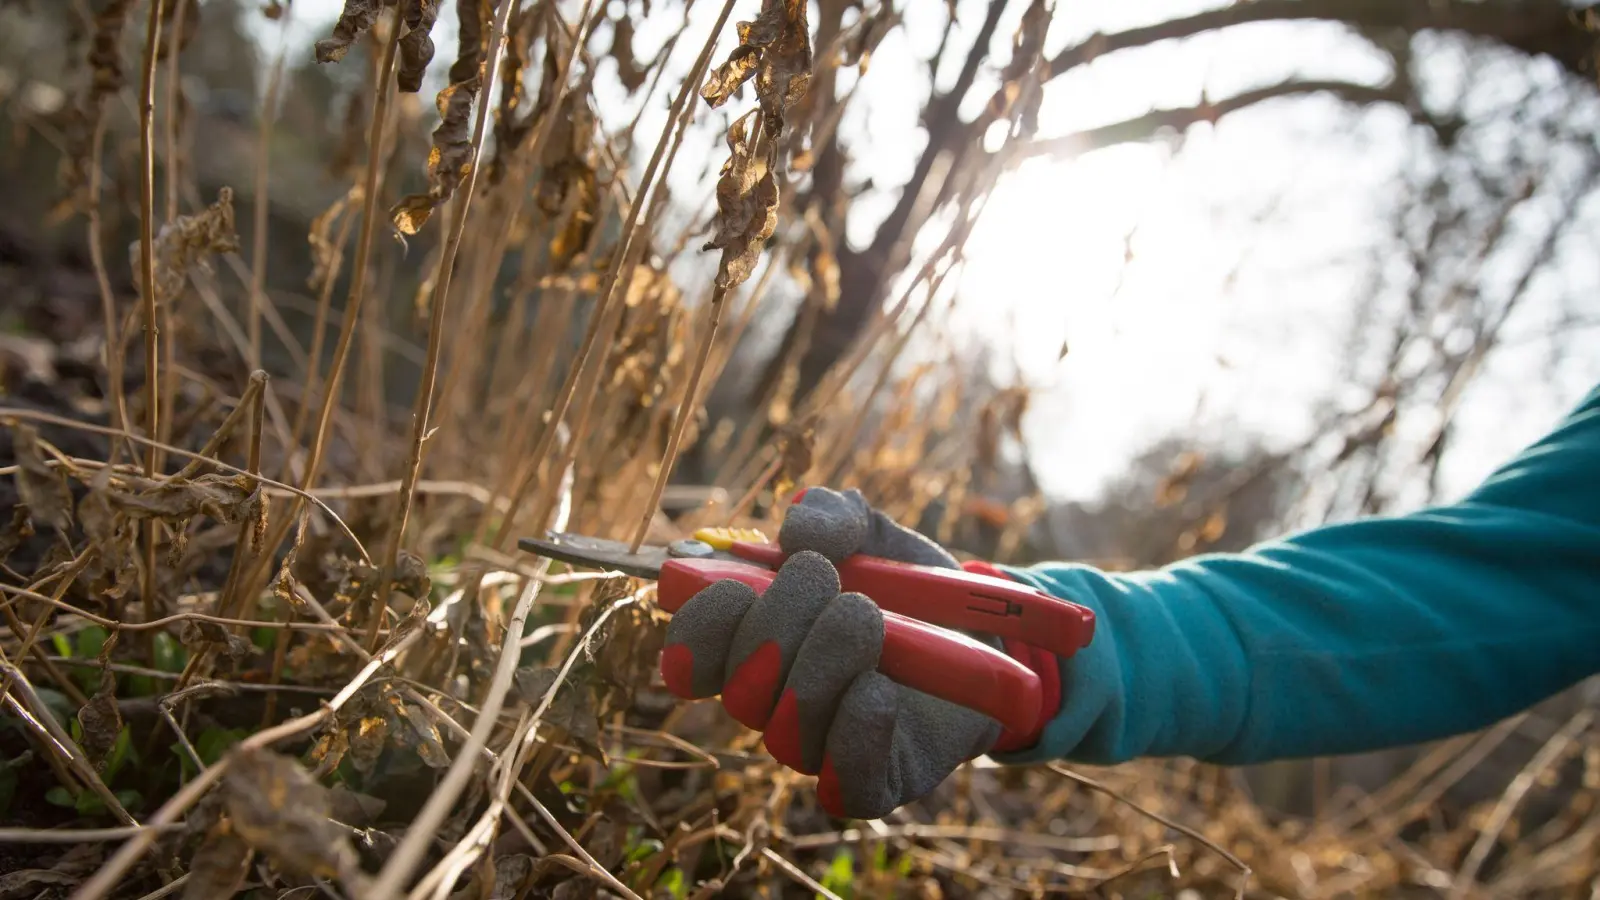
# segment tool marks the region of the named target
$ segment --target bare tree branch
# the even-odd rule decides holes
[[[1599,8],[1594,3],[1576,8],[1555,0],[1359,0],[1253,0],[1112,34],[1097,34],[1064,49],[1050,61],[1051,78],[1110,53],[1254,22],[1319,20],[1341,22],[1369,29],[1393,28],[1413,33],[1426,30],[1452,31],[1492,40],[1528,54],[1550,56],[1573,74],[1593,73],[1597,39],[1584,28],[1584,17]]]
[[[1130,119],[1055,137],[1038,139],[998,151],[1008,155],[1007,166],[1014,167],[1028,159],[1043,156],[1074,156],[1111,145],[1150,140],[1169,129],[1180,131],[1200,122],[1215,122],[1223,116],[1269,100],[1318,94],[1330,94],[1351,105],[1362,106],[1384,103],[1404,103],[1406,99],[1402,92],[1392,85],[1372,86],[1340,81],[1292,80],[1244,92],[1218,101],[1206,101],[1194,107],[1154,110]]]

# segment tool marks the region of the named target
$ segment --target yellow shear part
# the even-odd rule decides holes
[[[727,551],[736,542],[769,544],[767,536],[758,529],[743,528],[715,527],[699,529],[693,533],[693,538],[709,545],[716,550]]]

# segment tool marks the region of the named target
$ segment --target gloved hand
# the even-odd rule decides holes
[[[989,751],[1001,735],[1001,725],[986,716],[898,684],[876,671],[884,633],[883,616],[874,601],[858,593],[843,593],[833,564],[856,552],[922,565],[958,568],[957,560],[934,542],[872,509],[859,492],[810,488],[788,509],[778,543],[790,554],[764,595],[734,580],[716,583],[695,595],[675,613],[668,627],[662,669],[675,692],[701,699],[721,694],[724,707],[739,722],[763,733],[767,751],[779,762],[802,773],[818,775],[818,800],[831,815],[876,819],[929,793],[958,766]]]

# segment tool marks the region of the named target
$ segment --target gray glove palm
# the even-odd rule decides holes
[[[896,683],[876,671],[884,630],[882,613],[869,597],[842,592],[834,564],[857,552],[922,565],[958,568],[956,560],[939,545],[872,509],[859,492],[811,488],[791,506],[780,529],[779,543],[790,555],[765,593],[759,596],[745,584],[726,580],[705,589],[684,604],[669,623],[663,667],[678,669],[677,683],[691,685],[694,697],[722,696],[723,705],[736,720],[763,733],[766,747],[777,761],[802,773],[818,775],[818,797],[828,813],[856,818],[877,818],[932,791],[959,765],[988,751],[1002,732],[999,723],[983,715]]]

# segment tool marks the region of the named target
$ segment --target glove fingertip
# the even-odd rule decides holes
[[[694,689],[694,653],[686,644],[669,644],[663,648],[660,665],[660,670],[666,686],[671,693],[685,699],[699,699]]]

